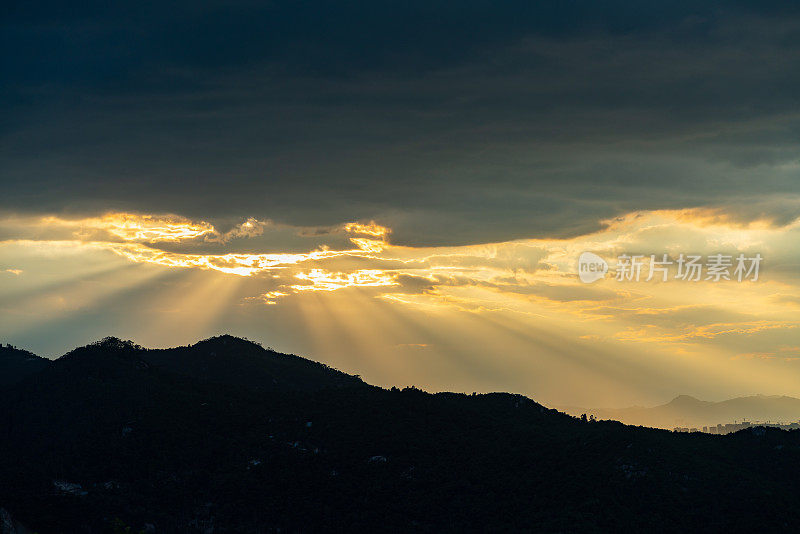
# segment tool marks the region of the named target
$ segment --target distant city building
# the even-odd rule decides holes
[[[791,423],[784,423],[760,422],[740,421],[742,422],[727,423],[707,426],[703,426],[701,431],[697,428],[683,427],[675,427],[672,431],[686,433],[695,432],[699,432],[722,435],[735,432],[756,426],[763,427],[778,428],[784,430],[789,430],[800,429],[800,421]]]

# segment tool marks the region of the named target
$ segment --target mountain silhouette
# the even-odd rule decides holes
[[[50,360],[40,357],[26,350],[16,348],[12,346],[0,344],[0,387],[7,386],[18,382],[30,375],[40,371],[50,364]]]
[[[76,349],[0,391],[0,523],[40,532],[429,532],[542,531],[546,532],[691,531],[796,531],[800,526],[796,495],[800,489],[800,432],[759,427],[725,436],[682,434],[573,417],[545,407],[523,396],[504,393],[483,394],[427,393],[415,388],[385,390],[303,358],[275,353],[245,340],[223,335],[188,347],[152,351],[113,337]]]
[[[569,414],[590,413],[601,419],[613,419],[627,424],[669,429],[676,427],[691,427],[700,428],[713,425],[745,421],[755,422],[792,423],[800,420],[800,399],[786,396],[753,395],[716,402],[700,400],[688,395],[679,395],[666,404],[652,407],[637,406],[617,409],[591,409],[571,407],[562,408]]]
[[[263,390],[290,391],[307,391],[331,387],[349,387],[366,385],[358,377],[352,376],[318,363],[293,355],[288,355],[265,349],[254,342],[227,335],[223,335],[199,342],[191,346],[160,350],[146,350],[142,356],[156,366],[178,373],[185,374],[202,382],[207,382],[247,387]]]

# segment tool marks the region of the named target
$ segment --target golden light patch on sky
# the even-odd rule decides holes
[[[124,241],[143,242],[178,242],[182,240],[194,239],[214,235],[216,232],[213,226],[204,222],[195,223],[181,217],[169,215],[165,216],[142,215],[126,213],[110,213],[101,217],[77,219],[66,219],[58,217],[46,217],[41,220],[41,225],[45,227],[60,227],[73,229],[75,236],[88,240],[92,240],[98,231],[104,231]]]
[[[309,272],[294,275],[298,280],[309,282],[308,284],[297,284],[290,287],[295,291],[333,291],[350,287],[380,287],[397,285],[395,278],[390,274],[377,269],[366,269],[349,273],[335,272],[329,272],[322,269],[313,269]]]

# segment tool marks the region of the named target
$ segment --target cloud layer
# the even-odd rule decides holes
[[[278,2],[268,4],[197,2],[167,9],[162,6],[92,6],[68,11],[50,6],[17,6],[3,23],[4,119],[0,132],[3,187],[0,210],[95,215],[108,210],[169,213],[212,221],[223,233],[247,216],[294,226],[330,226],[371,219],[393,229],[396,242],[409,245],[450,245],[578,235],[598,229],[598,221],[641,209],[724,208],[744,221],[769,217],[782,224],[797,218],[800,57],[800,14],[792,3],[769,2],[638,4],[618,3],[488,3],[408,2],[401,5]]]

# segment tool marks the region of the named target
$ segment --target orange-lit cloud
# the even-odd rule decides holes
[[[160,242],[178,242],[184,240],[213,236],[217,233],[212,225],[204,222],[195,223],[179,216],[158,216],[121,213],[111,213],[101,217],[78,219],[67,219],[56,217],[46,217],[41,220],[41,225],[45,227],[51,227],[72,229],[74,236],[86,241],[102,239],[102,231],[125,242],[155,243]]]

